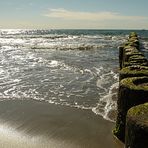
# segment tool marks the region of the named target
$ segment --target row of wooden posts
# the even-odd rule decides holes
[[[125,143],[125,148],[148,148],[148,61],[147,59],[140,50],[141,47],[138,35],[134,32],[132,32],[129,36],[127,41],[123,46],[119,47],[119,62],[120,66],[119,77],[119,84],[118,99],[117,103],[118,109],[116,124],[115,128],[113,131],[114,135],[120,140]]]

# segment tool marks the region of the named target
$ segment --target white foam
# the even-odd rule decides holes
[[[59,57],[55,61],[55,49],[72,49],[69,51],[63,51],[67,53],[73,52],[75,57],[77,56],[75,60],[79,59],[81,63],[81,57],[85,56],[85,58],[89,56],[91,49],[99,49],[108,46],[115,47],[117,39],[118,38],[106,35],[64,35],[50,34],[44,35],[36,35],[34,30],[29,30],[29,34],[26,35],[22,30],[5,30],[2,32],[6,35],[2,35],[0,39],[1,47],[1,56],[0,64],[4,65],[0,69],[2,69],[1,74],[1,81],[0,85],[2,92],[0,92],[0,97],[10,99],[14,98],[17,99],[34,99],[42,101],[43,100],[51,103],[65,105],[78,108],[85,109],[91,109],[96,104],[89,105],[90,100],[89,100],[87,95],[94,92],[98,95],[98,102],[95,109],[93,108],[94,112],[101,114],[106,118],[108,113],[115,106],[114,102],[110,99],[114,94],[112,91],[111,81],[117,81],[118,75],[111,71],[108,72],[108,66],[105,70],[100,63],[97,64],[101,67],[94,67],[82,65],[77,65],[69,63],[69,59],[66,61],[60,59],[65,57]],[[88,55],[84,52],[79,50],[84,50],[89,48]],[[39,88],[44,88],[46,92],[41,92]],[[47,73],[42,72],[42,68],[45,69]],[[43,86],[38,83],[44,83],[44,86]],[[62,99],[67,96],[67,100]],[[85,97],[88,99],[82,101]],[[15,75],[20,77],[17,79]],[[91,89],[91,84],[94,88]],[[100,92],[95,92],[100,89]],[[71,98],[77,100],[70,100]],[[61,51],[56,51],[59,52],[63,54]],[[59,78],[62,81],[58,81]],[[28,82],[29,79],[32,82]],[[33,84],[37,81],[37,84]],[[59,85],[63,84],[62,87]],[[75,51],[70,51],[74,49]],[[42,50],[44,51],[42,54]],[[101,52],[104,50],[100,50]],[[46,56],[46,52],[48,55]],[[67,77],[66,79],[65,73]],[[36,79],[32,78],[35,77]],[[88,107],[86,106],[91,105]]]
[[[113,95],[117,95],[117,92],[113,92],[113,89],[117,89],[119,85],[119,83],[117,82],[113,84],[110,88],[108,93],[102,96],[100,100],[99,101],[99,102],[96,107],[92,108],[92,110],[93,112],[102,116],[103,116],[103,118],[111,121],[115,121],[112,119],[110,119],[110,117],[108,115],[110,111],[115,110],[116,110],[117,104],[116,105],[116,100],[113,100]],[[100,112],[100,110],[101,108],[102,110],[101,111],[103,112]],[[101,106],[103,107],[100,108],[100,106]]]
[[[52,60],[49,64],[50,67],[56,67],[61,64],[57,61],[56,60]]]

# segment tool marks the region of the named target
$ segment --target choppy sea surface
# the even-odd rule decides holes
[[[46,102],[84,109],[90,109],[96,114],[98,114],[108,120],[114,121],[116,110],[116,106],[118,82],[118,46],[125,42],[131,30],[29,30],[4,29],[0,31],[0,100],[20,100],[33,99]],[[144,30],[138,31],[136,31],[140,36],[142,44],[142,50],[148,58],[148,31]]]

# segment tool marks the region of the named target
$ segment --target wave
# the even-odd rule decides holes
[[[27,75],[22,77],[23,76],[16,78],[18,79],[10,79],[10,81],[5,82],[1,83],[0,87],[2,86],[4,90],[5,91],[0,93],[1,98],[6,99],[6,100],[10,99],[10,100],[14,98],[18,100],[25,99],[31,99],[48,102],[49,103],[57,104],[84,109],[90,109],[97,114],[101,115],[106,119],[112,120],[111,119],[113,118],[108,116],[109,113],[116,108],[115,104],[115,100],[111,98],[116,95],[116,91],[115,90],[117,86],[117,84],[111,85],[109,81],[107,80],[111,78],[111,77],[117,80],[117,78],[116,73],[112,72],[112,71],[105,73],[104,74],[104,69],[102,66],[98,68],[94,67],[91,69],[84,69],[67,64],[62,61],[53,60],[49,61],[44,61],[41,59],[44,64],[46,62],[46,67],[52,68],[50,71],[53,69],[54,73],[58,72],[60,70],[67,72],[69,71],[75,73],[76,77],[68,79],[68,78],[65,79],[62,75],[60,76],[59,74],[59,79],[61,79],[61,82],[58,82],[57,86],[54,87],[49,85],[50,81],[55,85],[56,83],[57,76],[55,75],[51,77],[54,80],[50,80],[50,79],[46,77],[40,81],[43,86],[42,85],[34,84],[35,87],[31,87],[33,86],[28,82],[24,82],[28,79],[30,79]],[[92,94],[93,92],[100,93],[100,97],[96,98],[96,101],[94,100],[95,102],[94,102],[88,97],[89,95],[93,96]],[[43,90],[47,88],[48,88],[48,92],[41,93],[38,88],[42,88]],[[102,88],[102,92],[100,91],[96,92],[97,90],[93,87],[95,87],[95,80],[96,82],[96,88],[97,88],[101,90]],[[95,103],[99,101],[96,107],[93,107]],[[16,74],[10,73],[12,71],[10,71],[8,76]],[[86,77],[83,81],[82,76]],[[108,87],[111,87],[110,88],[108,92]],[[39,76],[39,79],[41,79],[41,76]],[[64,83],[60,83],[63,81],[64,79]],[[75,86],[77,87],[73,87],[73,85]],[[107,87],[105,85],[109,85]],[[36,62],[38,62],[37,59]],[[92,105],[90,103],[91,101]],[[35,77],[38,75],[34,76]],[[50,93],[50,98],[49,96]]]
[[[41,45],[29,47],[32,49],[49,49],[64,50],[90,50],[103,48],[106,46],[104,45],[76,45],[78,46],[72,45],[63,45],[65,46],[61,45],[62,46],[58,45],[59,46],[55,45],[49,45],[45,44],[44,46],[39,46]]]
[[[48,31],[40,30],[42,31],[24,30],[24,32],[20,30],[13,31],[9,30],[8,32],[1,32],[0,43],[0,97],[7,100],[16,99],[20,100],[23,99],[33,99],[43,101],[50,103],[58,104],[73,107],[92,110],[93,112],[102,116],[106,119],[113,121],[116,108],[116,100],[115,102],[118,77],[117,72],[111,71],[116,67],[117,61],[116,57],[117,52],[116,48],[123,40],[126,36],[119,36],[107,34],[108,35],[98,34],[71,34],[64,32],[60,33],[52,31]]]
[[[72,41],[64,41],[66,40],[58,41],[54,41],[54,42],[47,40],[40,38],[42,39],[28,39],[30,40],[26,39],[27,40],[23,39],[11,39],[13,38],[7,39],[1,39],[0,37],[0,44],[1,48],[8,46],[14,48],[20,48],[37,49],[51,49],[68,50],[85,50],[98,49],[108,47],[112,47],[112,44],[100,43],[99,44],[93,43],[84,43],[87,41],[80,43],[82,42],[76,41],[78,42]]]
[[[44,34],[48,34],[53,30],[46,30],[42,29],[44,30],[39,29],[41,30],[33,29],[0,29],[0,34],[3,35],[23,35],[21,34],[26,35],[33,35],[37,34],[36,35],[43,34],[46,35]]]
[[[96,107],[92,108],[92,111],[96,114],[101,115],[103,118],[114,122],[116,117],[116,112],[117,106],[116,101],[117,103],[117,94],[118,82],[116,83],[114,83],[110,88],[108,93],[104,95],[102,95],[102,97]]]
[[[11,46],[14,48],[18,48],[37,49],[50,49],[69,50],[89,50],[96,49],[111,48],[115,48],[119,46],[123,41],[124,43],[125,36],[116,36],[99,34],[89,35],[77,34],[73,35],[71,34],[67,34],[63,32],[62,34],[48,30],[1,30],[0,41],[0,46]]]
[[[118,84],[119,86],[118,81],[118,74],[112,71],[108,73],[105,73],[102,75],[100,77],[97,81],[96,83],[97,87],[102,88],[100,89],[105,90],[101,93],[100,93],[101,95],[99,100],[97,106],[92,108],[92,111],[97,114],[103,116],[103,118],[111,121],[115,121],[116,113],[117,104],[116,106],[117,98],[117,94]],[[112,77],[113,79],[110,78]]]
[[[46,103],[51,103],[69,106],[84,109],[90,109],[94,112],[101,115],[105,118],[111,120],[112,117],[109,117],[111,110],[114,106],[114,100],[112,103],[112,100],[108,101],[114,94],[109,88],[112,83],[112,79],[117,80],[116,74],[112,71],[108,71],[108,68],[101,65],[96,67],[91,65],[95,61],[94,59],[96,58],[93,52],[90,56],[90,52],[88,53],[76,51],[72,52],[65,52],[47,51],[36,52],[35,50],[25,50],[21,48],[15,48],[11,46],[2,46],[0,52],[0,56],[2,57],[1,64],[6,67],[1,67],[2,71],[1,77],[2,79],[0,87],[1,87],[0,97],[7,100],[16,99],[20,100],[23,99],[33,99],[48,102]],[[75,62],[73,63],[72,59],[68,59],[61,54],[67,54],[67,56],[73,58]],[[77,45],[77,49],[82,48],[86,49],[86,45],[81,46]],[[94,49],[99,47],[87,45],[89,48]],[[18,39],[15,43],[20,41]],[[97,62],[96,65],[101,64]],[[57,57],[53,57],[54,54]],[[99,61],[101,62],[101,56]],[[102,109],[100,106],[101,103]]]

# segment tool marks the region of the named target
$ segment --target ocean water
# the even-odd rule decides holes
[[[116,106],[118,83],[118,46],[125,42],[131,30],[24,30],[4,29],[0,31],[0,100],[25,100],[32,99],[46,102],[84,109],[88,109],[108,120],[114,121],[116,112]],[[148,48],[148,31],[142,30],[140,31],[136,31],[140,36],[142,44],[142,50],[148,58],[147,50]]]

